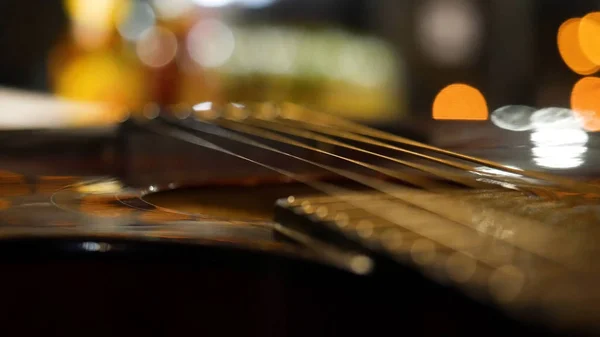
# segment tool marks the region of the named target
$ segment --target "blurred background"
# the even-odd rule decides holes
[[[126,107],[131,111],[142,111],[151,103],[166,105],[191,105],[205,101],[290,101],[378,126],[422,125],[434,120],[448,120],[447,126],[458,120],[488,121],[491,112],[508,105],[572,108],[575,85],[585,78],[587,85],[578,95],[588,111],[600,110],[598,99],[590,98],[593,93],[600,97],[597,78],[592,76],[600,66],[600,58],[593,62],[578,55],[582,36],[565,35],[561,51],[560,30],[570,18],[580,18],[600,8],[600,0],[194,0],[0,0],[0,86],[47,92],[68,99],[89,102],[104,102]],[[597,17],[587,15],[589,55],[597,52],[594,45],[600,46],[593,33],[599,30]],[[587,131],[596,131],[590,121]],[[450,139],[443,131],[443,139]]]

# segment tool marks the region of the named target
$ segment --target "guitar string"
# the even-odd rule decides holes
[[[450,219],[444,218],[444,214],[440,214],[439,210],[435,211],[427,208],[423,208],[421,204],[416,204],[404,195],[397,193],[398,186],[386,183],[379,180],[366,177],[349,171],[338,169],[310,161],[273,148],[235,133],[221,129],[203,130],[191,129],[197,132],[201,132],[215,135],[270,151],[323,168],[346,178],[360,183],[393,197],[400,202],[414,206],[426,212],[434,214],[452,222],[479,231],[472,223],[466,223]],[[376,210],[368,209],[365,204],[348,202],[354,206],[367,211],[373,215],[388,221],[402,228],[407,228],[399,223],[396,216],[392,217],[388,214],[382,214],[380,209]],[[548,255],[544,247],[533,247],[534,251],[523,246],[523,242],[518,243],[512,242],[505,242],[508,244],[524,250],[534,255],[562,264],[553,257]],[[324,193],[340,198],[347,202],[346,198],[343,198],[343,194],[350,191],[338,188],[335,193],[331,191],[331,185],[324,189],[322,185],[315,187],[314,182],[303,180],[302,182]],[[448,246],[447,244],[434,239],[429,236],[418,227],[412,227],[407,229],[435,242],[443,246]],[[394,209],[394,203],[390,202],[387,209]],[[490,233],[480,232],[480,233],[498,239]],[[474,258],[472,254],[470,256]]]
[[[380,180],[371,180],[367,182],[364,177],[353,178],[349,177],[347,172],[346,177],[360,182],[374,189],[387,194],[410,204],[415,205],[415,203],[409,200],[406,200],[406,196],[401,197],[397,194],[393,185],[387,184]],[[252,135],[267,139],[271,139],[285,142],[285,139],[281,137],[271,137],[264,132],[257,132],[244,126],[239,123],[234,131],[250,133]],[[422,209],[438,215],[445,216],[444,210],[438,208],[434,210],[428,207],[424,207],[423,205],[417,205]],[[531,228],[527,229],[520,229],[521,237],[524,237],[528,235],[535,235],[535,231]],[[471,227],[475,227],[471,218],[465,219],[455,220],[464,225]],[[535,229],[541,233],[538,234],[544,233],[549,237],[554,236],[554,233],[543,227]],[[545,247],[537,247],[538,251],[545,251]],[[289,144],[294,144],[290,142]]]
[[[372,210],[367,205],[351,197],[353,191],[327,183],[308,179],[298,174],[262,162],[221,147],[202,138],[173,126],[162,124],[163,125],[144,124],[144,127],[153,132],[160,134],[165,135],[196,145],[221,152],[263,167],[302,183],[314,189],[338,199],[375,216],[386,220],[402,229],[416,233],[429,240],[436,243],[440,246],[450,248],[447,243],[441,242],[418,228],[408,228],[400,223],[395,218],[391,218],[380,212],[380,210]],[[315,166],[330,170],[335,173],[350,178],[353,174],[344,174],[349,172],[342,170],[329,167],[325,165],[314,163]],[[461,251],[459,248],[454,250],[471,258],[491,268],[499,267],[482,261],[470,253]],[[265,149],[269,149],[269,146],[241,137],[244,142]],[[276,153],[282,154],[294,159],[310,163],[310,161],[280,151],[276,149],[271,149]],[[388,208],[393,210],[395,203],[389,202]],[[219,135],[227,138],[227,133],[222,133],[214,132]],[[452,222],[451,220],[443,219],[447,222]]]
[[[501,186],[505,188],[513,189],[517,186],[519,190],[545,198],[551,198],[556,199],[555,193],[549,193],[550,187],[542,187],[538,184],[534,184],[515,177],[500,176],[499,174],[477,172],[478,178],[461,176],[452,174],[444,170],[430,166],[409,162],[357,147],[334,139],[326,136],[320,135],[311,130],[307,130],[302,123],[286,123],[281,121],[260,119],[249,117],[238,121],[241,125],[248,124],[269,130],[273,130],[303,138],[350,149],[384,159],[412,168],[440,177],[446,180],[452,181],[471,188],[482,189]],[[476,170],[474,167],[464,168],[461,164],[450,161],[444,161],[443,163],[471,174]],[[370,141],[359,136],[356,140],[362,139],[372,145],[389,148],[389,144],[382,143],[375,141]],[[328,134],[334,134],[337,132],[333,131]],[[342,137],[347,139],[354,136]],[[319,128],[310,128],[316,130]]]
[[[479,182],[494,185],[498,185],[511,189],[518,186],[518,189],[544,198],[556,200],[560,199],[560,194],[556,192],[564,192],[564,188],[558,186],[566,186],[555,181],[551,181],[552,185],[544,185],[544,182],[536,178],[537,182],[527,181],[523,179],[532,179],[525,174],[516,174],[512,177],[498,174],[482,172],[476,172],[483,177],[475,180]],[[288,120],[269,120],[270,123],[282,125],[303,130],[304,128],[329,135],[356,141],[367,144],[395,150],[407,154],[411,155],[415,152],[404,149],[385,143],[374,140],[346,131],[342,131],[326,126],[310,124],[302,121]],[[464,171],[472,173],[477,171],[476,167],[463,164],[445,159],[437,158],[417,153],[417,157],[423,158],[427,160],[434,158],[432,161]],[[581,194],[590,193],[597,190],[595,187],[582,187],[576,183],[570,183],[569,188]]]
[[[243,120],[227,120],[231,123],[238,123],[240,127],[245,129],[249,132],[257,133],[257,130],[252,130],[246,126],[250,125],[264,129],[271,130],[323,143],[341,147],[355,151],[360,152],[408,167],[414,169],[455,182],[468,187],[475,188],[490,188],[489,184],[479,182],[474,179],[470,179],[456,175],[448,174],[442,170],[417,163],[413,163],[388,156],[351,145],[334,139],[329,137],[323,136],[307,130],[298,129],[261,120],[250,117]],[[323,150],[311,147],[312,150],[321,152]],[[290,142],[289,138],[286,142]],[[237,126],[230,126],[235,128]],[[307,145],[302,144],[303,147]]]
[[[303,123],[317,127],[325,133],[344,128],[359,134],[404,145],[408,145],[417,148],[430,151],[458,159],[464,160],[507,172],[545,181],[551,182],[560,186],[584,193],[600,193],[600,187],[584,183],[574,180],[557,176],[551,175],[536,171],[513,168],[493,161],[475,157],[439,148],[385,132],[327,114],[321,113],[316,113],[304,108],[285,102],[284,107],[280,107],[272,115],[279,119]],[[342,132],[340,136],[348,136],[352,137],[352,135],[346,132]]]
[[[310,130],[322,131],[323,129],[313,125],[290,120],[279,120],[273,119],[281,114],[274,108],[272,104],[268,103],[254,109],[238,104],[229,104],[221,111],[212,110],[196,112],[196,116],[208,121],[212,120],[219,121],[225,118],[232,122],[238,121],[241,128],[247,129],[247,123],[265,129],[294,135],[299,137],[343,147],[375,156],[415,169],[419,170],[468,187],[477,188],[487,188],[500,186],[511,189],[516,189],[542,197],[547,198],[558,199],[554,193],[549,192],[549,187],[542,187],[523,180],[489,173],[477,172],[480,177],[476,179],[455,175],[434,167],[406,161],[363,149],[322,135],[318,135]],[[476,169],[471,166],[445,159],[437,158],[418,153],[357,135],[341,134],[341,138],[351,138],[367,144],[390,148],[458,169],[462,172],[474,173]],[[324,129],[330,134],[339,136],[339,130]],[[380,166],[380,170],[387,169]]]
[[[477,172],[477,174],[504,180],[506,182],[513,179],[509,179],[505,176],[501,177],[497,174],[486,174],[479,172],[475,166],[469,165],[451,160],[434,157],[405,149],[389,144],[375,140],[347,131],[335,129],[328,126],[318,125],[307,123],[303,121],[287,120],[275,120],[271,122],[301,129],[306,128],[313,131],[344,139],[355,141],[365,144],[396,151],[401,153],[410,155],[456,169],[472,173]],[[525,184],[524,182],[520,182],[521,184]]]
[[[305,144],[266,130],[258,129],[240,122],[228,120],[220,120],[213,120],[216,124],[232,130],[266,139],[273,140],[285,144],[323,154],[355,164],[400,180],[411,185],[427,189],[439,189],[445,187],[437,183],[431,179],[424,179],[414,175],[410,175],[375,165],[370,164],[343,156]]]

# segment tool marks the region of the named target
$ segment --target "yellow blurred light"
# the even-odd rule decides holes
[[[125,18],[130,8],[131,2],[130,0],[65,0],[65,8],[69,17],[73,21],[85,23],[86,25],[107,27],[120,22]]]
[[[600,67],[600,12],[592,12],[583,17],[579,25],[579,40],[582,51],[588,59],[596,65]]]
[[[587,55],[582,49],[583,45],[580,39],[580,30],[582,22],[581,18],[573,18],[564,22],[559,28],[557,36],[557,42],[560,55],[567,66],[576,73],[582,75],[589,75],[597,72],[600,68],[596,63],[589,59]]]
[[[582,119],[584,129],[588,131],[600,131],[600,78],[596,77],[584,77],[574,85],[571,95],[571,107],[576,114]]]
[[[448,86],[441,90],[436,97],[433,104],[433,118],[437,120],[487,120],[488,116],[488,108],[485,98],[479,90],[471,86],[464,84],[456,83]]]
[[[72,22],[72,30],[73,36],[78,45],[86,49],[93,49],[102,47],[109,41],[110,35],[113,29],[125,18],[130,7],[130,0],[65,0],[65,8]]]
[[[99,102],[104,102],[122,106],[135,107],[143,100],[141,84],[143,81],[137,69],[121,64],[119,60],[109,53],[95,53],[88,55],[84,55],[76,58],[64,68],[57,79],[55,91],[59,96],[78,101]]]

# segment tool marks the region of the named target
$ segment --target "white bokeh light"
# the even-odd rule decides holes
[[[220,21],[215,19],[211,19],[198,22],[190,31],[187,38],[187,47],[190,57],[201,66],[208,68],[215,68],[224,65],[231,57],[235,48],[235,39],[232,31],[227,25]]]
[[[548,129],[577,130],[581,130],[582,126],[583,126],[581,118],[576,115],[573,110],[567,108],[551,107],[536,110],[531,116],[531,123],[534,129]]]
[[[555,169],[566,169],[575,168],[581,166],[585,161],[581,158],[576,158],[570,157],[566,158],[562,158],[554,156],[555,157],[539,157],[534,160],[537,165],[543,167]]]
[[[175,35],[171,31],[164,28],[156,27],[145,30],[136,46],[136,52],[141,62],[150,67],[157,68],[162,67],[170,63],[175,57],[177,53],[178,43]]]
[[[132,2],[130,12],[128,16],[118,27],[118,31],[123,38],[130,41],[137,41],[146,30],[152,27],[155,23],[155,15],[153,9],[148,3],[139,1]]]
[[[202,102],[194,105],[193,108],[194,111],[208,111],[212,109],[213,107],[213,103],[211,102]]]
[[[586,144],[589,138],[588,134],[584,131],[580,129],[538,129],[531,134],[530,139],[532,143],[538,146],[546,146],[544,147],[554,146],[575,145]]]
[[[196,5],[190,0],[152,0],[152,4],[158,16],[164,19],[175,19],[182,16],[190,11]]]
[[[425,55],[437,63],[444,65],[459,65],[467,63],[475,56],[480,47],[483,34],[483,28],[481,14],[472,2],[468,0],[432,0],[422,1],[422,6],[417,14],[417,26],[418,42]]]
[[[555,169],[567,169],[577,167],[584,163],[584,156],[587,151],[587,142],[589,138],[588,134],[580,128],[543,128],[535,130],[532,134],[530,138],[534,146],[532,150],[533,159],[536,165],[543,167]]]
[[[260,8],[268,6],[274,3],[277,0],[192,0],[195,4],[203,7],[214,8],[218,7],[222,7],[235,4],[251,8]]]
[[[533,125],[531,121],[531,116],[537,110],[534,108],[529,106],[517,105],[508,105],[497,109],[490,114],[490,119],[493,124],[503,129],[513,131],[526,131],[532,129]]]
[[[233,0],[192,0],[195,4],[204,7],[220,7],[228,5],[234,2]]]

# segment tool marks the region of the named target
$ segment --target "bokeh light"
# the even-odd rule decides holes
[[[72,22],[72,31],[73,37],[77,45],[85,49],[97,49],[103,47],[109,42],[112,29],[117,22],[120,22],[128,11],[129,2],[116,0],[96,0],[92,1],[86,0],[65,0],[65,8]]]
[[[437,120],[487,120],[488,116],[488,108],[485,98],[479,90],[469,85],[457,83],[449,85],[440,91],[436,97],[433,104],[433,118]]]
[[[557,41],[559,52],[566,65],[573,71],[578,74],[585,75],[589,75],[597,72],[600,68],[598,65],[588,58],[582,49],[582,45],[580,42],[580,27],[582,20],[579,18],[572,18],[563,23],[558,30]]]
[[[534,128],[531,118],[536,110],[535,108],[529,106],[517,105],[509,105],[497,109],[491,113],[490,119],[494,125],[506,130],[515,131],[525,131]]]
[[[125,39],[131,41],[137,41],[147,29],[151,28],[155,23],[155,15],[153,9],[148,3],[140,1],[133,1],[129,12],[126,18],[119,24],[117,28],[121,36]]]
[[[584,156],[587,151],[588,134],[584,130],[573,128],[546,128],[535,130],[531,135],[531,141],[534,145],[532,149],[533,160],[537,166],[555,169],[567,169],[577,167],[583,164],[585,160]]]
[[[537,166],[554,169],[567,169],[581,166],[585,161],[585,155],[587,151],[587,143],[589,139],[589,135],[581,128],[581,122],[572,110],[563,108],[546,108],[536,111],[532,117],[532,122],[535,128],[530,137],[533,146],[531,150],[532,154],[532,159]]]
[[[230,0],[193,0],[194,3],[200,6],[205,7],[220,7],[228,5],[232,3],[234,1]]]
[[[584,77],[574,85],[571,95],[571,107],[575,113],[581,118],[583,124],[583,128],[588,131],[600,131],[600,78],[596,77]]]
[[[187,13],[195,6],[192,0],[152,0],[151,2],[154,9],[159,17],[166,20],[170,20],[178,18],[185,15]]]
[[[194,3],[200,6],[205,7],[221,7],[236,4],[252,8],[259,8],[269,6],[277,0],[193,0]]]
[[[579,41],[581,49],[587,58],[596,65],[600,65],[600,12],[593,12],[584,16],[581,20],[579,26]]]
[[[426,55],[438,64],[454,66],[464,64],[472,60],[477,53],[481,44],[481,39],[483,35],[483,27],[481,15],[471,0],[433,0],[421,1],[423,5],[420,9],[417,29],[419,45]]]
[[[170,31],[164,28],[158,27],[154,27],[145,31],[138,42],[136,48],[137,55],[142,63],[150,67],[157,68],[162,67],[170,63],[175,57],[177,52],[178,44],[176,36]]]
[[[139,84],[142,79],[140,75],[136,69],[124,64],[114,55],[110,53],[98,53],[77,58],[66,66],[57,79],[55,90],[57,95],[67,98],[79,101],[102,102],[107,102],[130,107],[135,107],[142,99],[142,90]]]
[[[220,21],[215,19],[202,20],[190,30],[187,40],[187,47],[191,58],[200,65],[204,67],[211,68],[219,67],[225,64],[231,57],[235,48],[235,39],[232,31],[227,25]]]
[[[531,116],[530,119],[533,129],[581,129],[582,125],[580,118],[575,113],[573,110],[567,108],[557,107],[547,107],[535,111]]]

